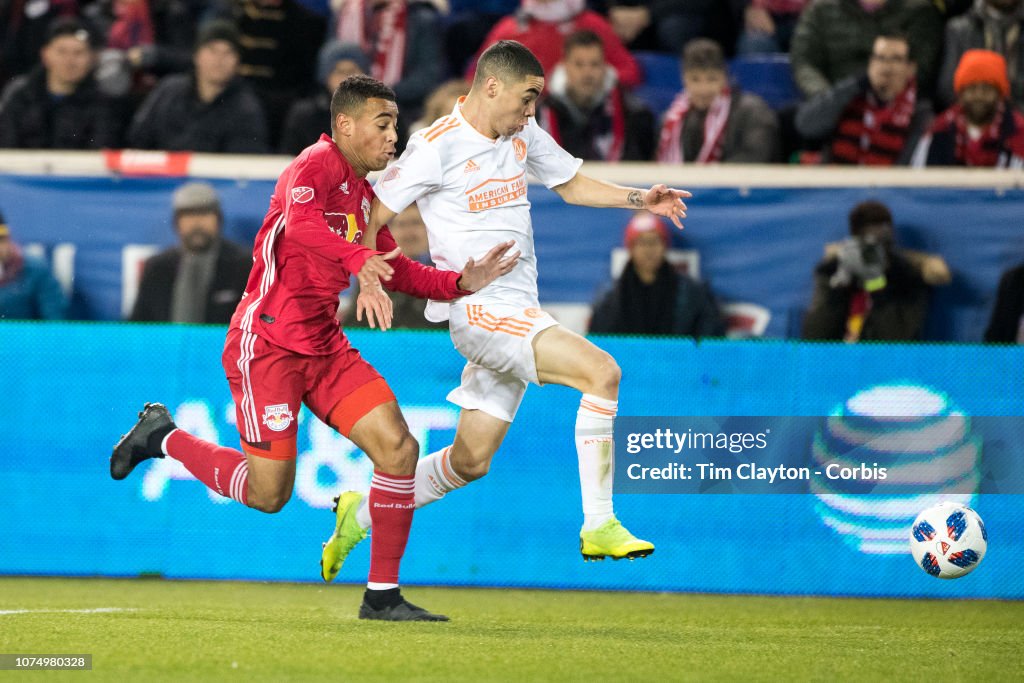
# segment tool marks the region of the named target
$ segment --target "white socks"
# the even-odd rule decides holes
[[[415,505],[417,509],[441,499],[450,491],[463,487],[467,482],[457,475],[450,463],[450,446],[418,460],[415,476]],[[356,516],[357,523],[364,529],[371,527],[368,500],[368,495],[364,500]]]
[[[583,531],[590,531],[596,529],[613,517],[612,495],[614,472],[613,421],[617,411],[617,401],[607,399],[584,393],[581,399],[575,427],[575,439],[578,456],[582,504],[584,516]]]

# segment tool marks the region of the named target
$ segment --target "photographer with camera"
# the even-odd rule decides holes
[[[812,301],[803,321],[802,338],[807,339],[840,340],[852,343],[863,340],[906,341],[919,339],[923,330],[931,285],[947,284],[950,279],[948,267],[940,257],[900,250],[895,247],[892,216],[888,207],[877,201],[866,201],[854,207],[849,216],[850,238],[826,249],[826,257],[815,269],[815,287]]]

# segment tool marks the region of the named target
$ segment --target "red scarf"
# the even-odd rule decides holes
[[[995,168],[1020,167],[1024,154],[1024,116],[1006,107],[1004,102],[1000,102],[997,112],[993,120],[976,140],[971,137],[968,130],[968,123],[959,105],[954,105],[939,117],[932,129],[933,133],[949,132],[954,136],[954,154],[957,162],[966,166]],[[1003,119],[1008,116],[1013,118],[1013,130],[1004,136],[1004,127],[1009,123]]]
[[[831,151],[832,161],[845,164],[890,166],[896,163],[906,143],[916,106],[916,84],[912,79],[908,86],[889,103],[882,102],[871,90],[853,100],[845,109],[840,119]]]
[[[401,80],[406,47],[407,3],[391,0],[378,4],[364,0],[346,0],[339,11],[336,35],[339,41],[359,44],[371,58],[371,76],[392,87]]]
[[[114,0],[113,11],[115,19],[108,33],[107,47],[125,50],[138,46],[154,44],[154,30],[147,0]]]
[[[695,163],[712,163],[722,161],[726,125],[729,118],[731,106],[731,91],[727,88],[714,99],[705,118],[704,131],[704,141]],[[681,145],[681,137],[686,116],[690,109],[688,94],[684,92],[677,96],[666,112],[662,128],[656,158],[660,163],[685,163]]]
[[[620,88],[616,87],[604,99],[601,125],[599,134],[592,140],[591,146],[601,161],[616,162],[621,160],[624,148],[626,123],[624,112],[623,95]],[[542,108],[543,126],[556,142],[561,146],[562,142],[558,120],[551,107]]]

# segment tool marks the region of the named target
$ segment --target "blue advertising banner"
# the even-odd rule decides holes
[[[934,290],[926,339],[980,342],[992,308],[1000,273],[1024,260],[1024,190],[956,190],[954,202],[947,188],[838,188],[778,189],[700,188],[688,202],[689,214],[684,232],[673,231],[674,246],[699,252],[701,274],[722,302],[754,303],[772,313],[764,335],[771,337],[799,336],[801,317],[811,297],[813,269],[823,255],[825,244],[847,237],[847,214],[854,205],[869,198],[881,200],[892,208],[898,241],[903,247],[941,254],[953,273],[952,285]],[[68,178],[0,175],[1,206],[16,240],[39,243],[51,250],[59,245],[74,245],[74,288],[72,313],[75,317],[98,320],[121,320],[124,268],[138,267],[126,257],[128,245],[171,245],[175,240],[171,223],[170,196],[181,180],[162,178]],[[539,266],[540,302],[589,304],[610,281],[610,252],[620,246],[629,211],[570,207],[544,186],[529,186]],[[251,245],[266,210],[274,182],[210,180],[222,197],[228,238]]]
[[[320,544],[332,530],[331,498],[343,489],[367,489],[371,468],[364,456],[304,410],[300,415],[295,494],[282,512],[268,516],[211,494],[172,459],[151,461],[120,483],[108,478],[109,449],[146,401],[166,402],[181,427],[205,439],[237,446],[233,404],[219,363],[225,330],[211,327],[105,324],[0,323],[3,507],[0,517],[0,573],[129,576],[151,573],[172,577],[318,581]],[[955,581],[939,581],[925,574],[910,557],[907,541],[910,523],[921,508],[866,496],[790,495],[617,495],[616,513],[633,532],[657,544],[655,555],[638,562],[582,563],[577,549],[581,515],[573,427],[579,394],[561,387],[532,387],[488,476],[417,513],[403,569],[404,582],[422,584],[835,595],[1024,598],[1024,500],[1017,495],[960,494],[984,518],[989,534],[988,556],[974,574]],[[911,385],[946,400],[968,416],[1024,415],[1024,349],[952,345],[858,345],[632,339],[597,339],[620,362],[624,378],[619,408],[622,415],[826,415],[862,392]],[[424,454],[451,443],[458,413],[443,397],[459,378],[463,363],[443,332],[351,332],[353,342],[389,380]],[[340,580],[360,583],[368,569],[368,546],[355,549]],[[908,394],[889,393],[890,410],[906,411]]]

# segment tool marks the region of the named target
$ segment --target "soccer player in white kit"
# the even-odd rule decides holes
[[[543,69],[533,54],[517,41],[501,41],[481,54],[470,94],[460,100],[451,114],[414,134],[401,158],[391,164],[376,185],[370,224],[363,243],[374,244],[376,230],[415,201],[427,227],[431,257],[440,270],[459,270],[501,242],[513,241],[522,254],[514,270],[473,294],[452,303],[430,301],[426,313],[428,320],[450,320],[450,333],[455,347],[467,360],[460,385],[447,398],[462,408],[453,444],[418,461],[415,485],[416,507],[439,500],[447,493],[485,475],[513,420],[529,383],[566,385],[582,392],[575,428],[584,518],[579,543],[584,560],[645,557],[654,551],[653,544],[636,538],[615,518],[612,501],[613,465],[613,429],[621,372],[614,359],[585,338],[562,327],[538,305],[536,258],[525,175],[533,175],[571,204],[599,207],[643,209],[671,219],[680,229],[688,192],[657,185],[647,190],[624,187],[590,178],[578,172],[582,162],[565,152],[534,120],[536,101],[544,86]],[[324,547],[322,577],[332,581],[351,548],[364,537],[371,522],[365,498],[349,491],[338,498],[336,530]]]

